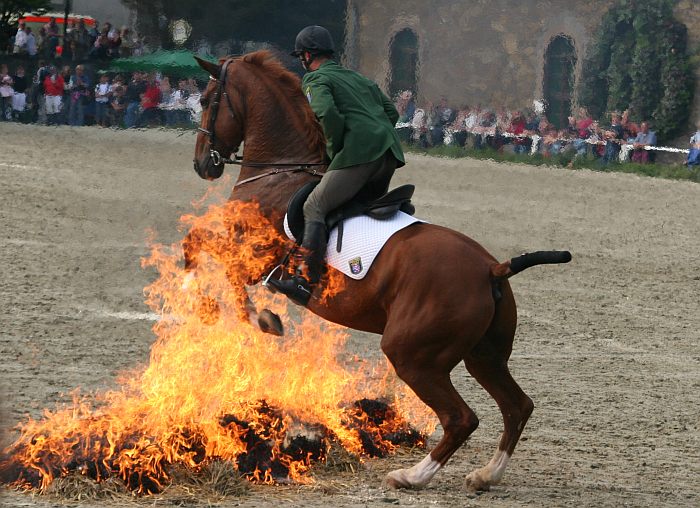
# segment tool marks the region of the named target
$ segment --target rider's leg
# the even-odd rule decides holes
[[[305,306],[308,302],[314,286],[319,281],[324,261],[327,242],[327,232],[324,220],[328,214],[351,200],[360,193],[370,195],[375,198],[385,193],[396,166],[396,161],[389,151],[388,153],[378,159],[369,163],[336,170],[327,171],[319,184],[308,197],[304,205],[305,226],[301,252],[303,260],[298,274],[286,280],[271,280],[267,283],[274,289],[286,295],[296,303]]]

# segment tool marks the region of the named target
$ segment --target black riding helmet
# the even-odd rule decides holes
[[[334,41],[329,31],[323,27],[316,25],[308,26],[300,31],[295,40],[295,48],[291,55],[297,57],[306,51],[313,55],[322,54],[333,54],[335,50]]]

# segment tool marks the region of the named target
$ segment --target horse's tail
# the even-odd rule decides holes
[[[568,251],[539,251],[532,253],[527,253],[509,260],[502,263],[496,264],[491,267],[491,277],[497,280],[509,278],[524,270],[533,266],[544,264],[554,264],[567,263],[571,261],[573,255]]]

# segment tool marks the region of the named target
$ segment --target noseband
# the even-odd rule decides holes
[[[208,136],[209,152],[212,163],[216,166],[223,164],[232,164],[251,167],[268,168],[275,168],[271,171],[260,174],[236,183],[236,187],[268,176],[290,172],[306,172],[315,176],[321,176],[325,173],[314,168],[323,166],[327,167],[327,163],[310,163],[304,162],[300,163],[258,162],[246,162],[237,155],[238,147],[233,151],[233,158],[224,157],[215,148],[216,139],[215,126],[222,95],[225,99],[232,119],[236,119],[234,107],[226,90],[227,67],[235,59],[229,58],[222,64],[219,79],[210,75],[210,80],[217,81],[217,87],[210,106],[211,112],[207,130],[199,126],[197,130]]]

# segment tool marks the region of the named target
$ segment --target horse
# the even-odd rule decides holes
[[[364,280],[346,279],[341,291],[327,298],[320,298],[321,288],[316,288],[307,308],[322,318],[345,327],[381,335],[380,346],[401,380],[435,413],[445,433],[424,459],[412,467],[389,472],[384,481],[390,488],[424,488],[477,428],[480,420],[453,386],[449,374],[462,361],[471,375],[495,400],[503,416],[504,428],[496,452],[488,464],[466,475],[466,485],[471,491],[484,490],[500,482],[525,425],[534,409],[533,402],[513,379],[507,365],[512,349],[517,320],[516,303],[507,278],[536,264],[569,262],[571,255],[567,252],[547,251],[523,255],[500,263],[473,239],[446,227],[419,222],[395,233],[383,247]],[[225,162],[242,164],[229,200],[258,203],[263,214],[270,219],[272,226],[282,235],[284,214],[289,198],[302,186],[320,177],[319,170],[325,162],[324,134],[301,88],[299,78],[284,68],[269,52],[261,51],[238,57],[230,57],[215,63],[198,59],[199,64],[211,77],[202,99],[203,111],[195,148],[194,169],[201,178],[212,180],[222,176]],[[195,267],[202,233],[194,231],[185,241],[185,269]],[[251,302],[241,295],[241,314],[247,316]],[[244,141],[244,155],[240,160],[236,153]],[[254,274],[248,282],[258,283],[262,274]]]

